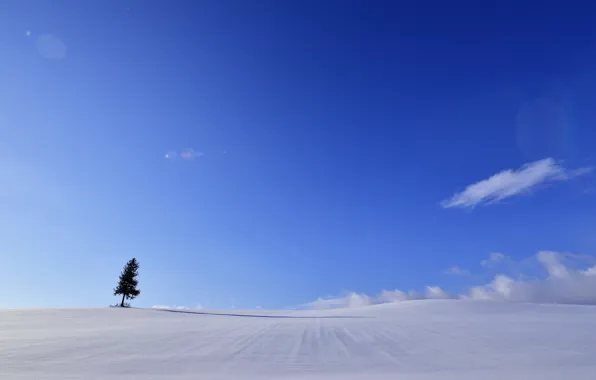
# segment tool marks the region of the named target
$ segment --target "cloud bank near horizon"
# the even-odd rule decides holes
[[[437,286],[426,286],[424,292],[393,290],[385,290],[374,296],[353,292],[337,297],[331,297],[319,298],[312,302],[302,305],[301,308],[318,309],[351,308],[387,303],[426,299],[457,299],[493,301],[596,305],[596,258],[588,255],[580,255],[548,251],[540,251],[535,255],[522,261],[516,262],[501,253],[491,253],[488,259],[481,262],[482,267],[495,267],[501,264],[506,264],[507,270],[496,274],[490,282],[481,285],[469,287],[459,294],[449,294]],[[540,273],[535,276],[530,276],[521,272],[524,268],[528,268],[536,265]]]
[[[156,305],[152,306],[152,309],[165,310],[199,310],[203,308],[201,304],[200,304],[193,308],[191,308],[184,306],[176,306],[160,305]]]

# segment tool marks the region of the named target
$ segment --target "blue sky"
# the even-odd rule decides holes
[[[487,7],[482,2],[430,2],[417,6],[388,1],[146,1],[48,2],[19,0],[0,3],[0,307],[103,306],[117,301],[111,294],[122,265],[134,255],[141,263],[139,306],[182,305],[218,308],[287,307],[347,292],[375,294],[388,289],[419,290],[433,284],[451,295],[492,278],[481,261],[498,252],[518,263],[543,250],[588,255],[596,254],[596,181],[593,174],[596,112],[596,62],[594,13],[581,8],[545,2],[539,8],[521,1]],[[463,270],[457,276],[449,273],[454,265]]]

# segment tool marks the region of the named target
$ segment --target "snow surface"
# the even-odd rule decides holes
[[[74,309],[0,310],[0,379],[66,380],[71,379],[320,379],[490,380],[517,379],[592,379],[596,371],[596,307],[446,300],[423,300],[371,306],[355,309],[304,311],[178,311],[135,309]]]

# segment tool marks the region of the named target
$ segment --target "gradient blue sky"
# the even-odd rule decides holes
[[[429,283],[455,293],[470,283],[464,276],[449,276],[444,270],[455,265],[473,270],[493,251],[518,259],[546,250],[596,254],[596,182],[588,169],[594,165],[596,136],[596,12],[564,2],[462,2],[334,1],[124,1],[0,1],[0,307],[104,306],[117,300],[110,294],[123,264],[134,255],[141,263],[139,307],[160,304],[222,308],[285,307],[348,291],[374,294],[384,289],[421,289]],[[445,207],[453,195],[505,169],[524,170],[523,165],[551,158],[537,182],[530,185],[514,177],[510,196],[487,205]],[[192,160],[164,158],[167,152],[188,148],[204,154]]]

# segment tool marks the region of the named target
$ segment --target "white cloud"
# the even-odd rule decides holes
[[[377,297],[378,303],[387,303],[403,301],[411,299],[416,298],[417,295],[411,291],[408,293],[398,290],[383,290]]]
[[[448,268],[444,273],[449,275],[460,276],[466,276],[470,275],[470,272],[468,270],[460,268],[459,266],[455,266]]]
[[[497,252],[493,252],[489,254],[489,259],[481,261],[481,265],[485,267],[489,267],[492,266],[497,263],[501,262],[507,258],[504,254]]]
[[[317,309],[351,308],[379,304],[414,300],[456,298],[472,300],[483,300],[517,302],[576,304],[596,305],[596,257],[549,251],[540,251],[536,255],[519,261],[515,261],[501,253],[491,253],[488,260],[482,261],[483,266],[487,267],[505,261],[507,262],[505,273],[499,273],[489,282],[483,285],[470,287],[458,295],[454,296],[448,294],[438,286],[426,286],[424,292],[393,290],[384,290],[375,297],[360,293],[349,293],[343,296],[322,298],[301,306]],[[517,267],[521,267],[539,269],[542,275],[527,275],[523,273],[519,273]]]
[[[496,300],[518,302],[559,303],[572,304],[596,304],[596,266],[585,269],[574,269],[573,266],[584,265],[586,260],[586,256],[567,254],[549,251],[541,251],[536,254],[535,259],[546,273],[546,277],[538,278],[531,280],[515,280],[505,274],[496,275],[493,281],[485,285],[471,288],[462,298],[486,300]]]
[[[547,251],[542,251],[537,254],[537,259],[544,267],[548,272],[551,277],[558,278],[562,278],[569,277],[569,271],[567,267],[561,262],[560,254],[555,252]]]
[[[384,290],[375,297],[360,293],[349,293],[343,296],[320,298],[313,302],[302,305],[303,308],[321,309],[354,308],[368,306],[372,305],[412,300],[431,299],[445,299],[451,297],[438,286],[427,286],[424,293],[420,293],[415,291],[404,292],[400,290]]]
[[[443,291],[440,287],[436,286],[427,286],[426,289],[425,297],[423,298],[430,299],[446,299],[450,298],[447,293]]]
[[[175,306],[159,305],[155,305],[151,307],[154,309],[171,310],[192,310],[192,309],[185,306]],[[200,304],[194,309],[202,309],[202,307]]]
[[[563,181],[571,179],[575,177],[589,173],[593,169],[588,167],[572,170],[568,170],[551,158],[547,158],[526,164],[517,170],[507,169],[495,174],[488,178],[467,186],[464,191],[455,194],[451,197],[441,202],[442,207],[447,208],[457,207],[464,208],[472,208],[480,204],[499,202],[504,199],[523,194],[527,194],[539,185],[557,181]]]
[[[314,309],[324,309],[347,308],[352,308],[366,306],[371,305],[374,303],[372,298],[364,294],[360,294],[352,292],[344,296],[337,297],[333,297],[319,298],[317,300],[303,306]]]

